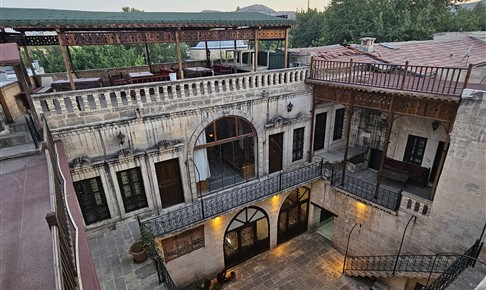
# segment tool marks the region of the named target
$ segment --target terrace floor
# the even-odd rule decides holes
[[[414,185],[409,183],[404,183],[384,177],[383,177],[380,184],[380,187],[394,192],[405,191],[425,199],[429,198],[431,190],[431,187],[427,186],[423,188]],[[316,154],[316,158],[323,158],[324,162],[327,162],[332,164],[336,164],[335,169],[340,171],[342,167],[339,163],[343,161],[344,157],[344,148],[339,149],[335,149],[325,152]],[[367,169],[359,172],[353,173],[349,171],[346,172],[347,175],[374,185],[376,184],[377,171],[368,167]],[[351,148],[350,146],[348,153],[349,159],[364,152],[357,148]]]

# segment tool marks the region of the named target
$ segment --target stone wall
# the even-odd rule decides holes
[[[167,263],[167,268],[174,282],[180,287],[199,281],[203,283],[205,279],[213,278],[225,267],[224,260],[224,251],[223,246],[225,233],[232,220],[241,210],[237,210],[210,220],[204,223],[205,241],[205,247],[196,250],[190,253],[177,258]],[[270,246],[271,249],[275,247],[277,243],[277,232],[279,211],[283,203],[290,192],[291,191],[278,195],[274,196],[253,205],[261,209],[267,213],[269,220]]]
[[[433,202],[420,201],[429,205],[429,211],[425,214],[405,209],[404,203],[408,198],[404,197],[401,208],[396,212],[381,208],[335,188],[325,181],[314,182],[312,186],[312,202],[319,206],[336,214],[332,243],[340,251],[344,253],[349,232],[356,222],[362,225],[352,233],[349,251],[349,255],[373,255],[396,254],[406,225],[412,215],[417,217],[416,221],[412,221],[407,230],[404,241],[402,253],[417,254],[433,254],[443,252],[452,252],[461,253],[472,245],[479,236],[486,221],[486,180],[484,176],[486,164],[486,104],[483,93],[478,92],[462,99],[451,136],[451,144]],[[314,206],[310,219],[315,225],[319,220],[319,208]],[[404,119],[397,127],[408,125],[414,131],[412,124],[407,124],[408,120]],[[444,133],[436,132],[428,132],[433,136],[438,133],[437,139],[441,139]],[[424,130],[431,124],[427,123],[423,124]]]
[[[47,117],[56,137],[62,140],[72,167],[72,173],[74,181],[100,176],[111,215],[111,219],[88,226],[90,230],[106,227],[117,221],[137,215],[159,214],[163,212],[155,168],[155,163],[177,158],[182,180],[185,204],[190,203],[197,199],[196,171],[193,163],[187,161],[193,158],[194,147],[197,139],[207,126],[217,119],[227,116],[239,116],[254,126],[256,133],[255,144],[256,168],[256,177],[260,178],[268,175],[269,146],[267,141],[271,134],[284,133],[283,169],[304,163],[308,158],[312,97],[310,88],[306,86],[302,81],[275,86],[260,87],[253,90],[222,91],[218,94],[199,95],[185,107],[182,99],[171,99],[157,109],[157,105],[146,105],[138,112],[129,106],[122,106],[118,112],[101,111],[92,114],[90,110],[81,113],[52,114]],[[141,169],[148,207],[129,213],[125,212],[116,176],[117,172],[137,167]],[[304,157],[300,160],[292,162],[293,129],[304,128]],[[125,135],[125,144],[120,144],[117,136],[120,132]],[[287,107],[290,102],[294,105],[290,112]],[[76,126],[66,126],[66,122],[72,122]],[[129,116],[120,120],[120,114]],[[171,210],[179,208],[175,206]]]

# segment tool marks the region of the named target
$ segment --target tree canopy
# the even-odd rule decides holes
[[[358,43],[361,37],[374,37],[380,42],[404,41],[432,39],[432,33],[446,31],[470,31],[486,29],[486,8],[480,3],[472,11],[452,5],[449,0],[332,0],[322,13],[315,9],[309,9],[296,14],[296,25],[290,30],[290,46],[295,47],[303,47],[336,44]],[[454,8],[457,12],[453,13]]]

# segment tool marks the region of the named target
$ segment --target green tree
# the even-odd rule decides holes
[[[316,9],[308,9],[307,11],[303,11],[297,12],[296,17],[296,24],[290,29],[289,36],[289,43],[291,47],[306,47],[315,46],[324,44],[320,42],[323,35],[323,30],[325,25],[325,21],[324,14]]]
[[[132,12],[144,12],[144,10],[141,10],[127,6],[123,7],[122,8],[122,12],[127,12],[125,13]]]
[[[94,46],[72,47],[71,52],[72,58],[77,70],[85,70],[101,68],[125,67],[130,66],[140,66],[144,64],[143,56],[137,54],[134,48],[127,48],[122,45],[101,45],[99,46]]]
[[[59,46],[47,46],[45,47],[39,47],[29,48],[29,54],[32,60],[38,60],[41,67],[43,67],[46,73],[65,72],[66,71],[60,48]]]

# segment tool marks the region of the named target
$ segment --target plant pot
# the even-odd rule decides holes
[[[147,258],[148,256],[146,251],[143,247],[143,245],[142,241],[137,241],[139,242],[136,242],[130,246],[129,251],[132,256],[135,263],[139,263],[144,262]]]

